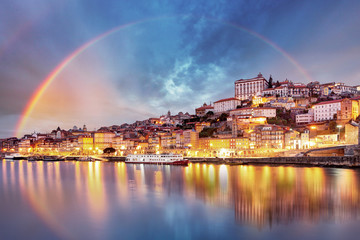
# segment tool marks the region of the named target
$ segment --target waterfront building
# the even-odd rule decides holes
[[[310,147],[310,140],[309,136],[310,131],[308,129],[304,129],[300,131],[290,130],[286,131],[284,136],[285,138],[285,147],[288,149],[309,149]]]
[[[191,148],[198,148],[199,142],[199,135],[196,131],[191,129],[192,130],[187,130],[183,131],[184,139],[184,146]]]
[[[87,152],[91,153],[94,149],[94,141],[93,137],[85,135],[81,135],[83,136],[78,136],[78,144],[80,148],[83,152]]]
[[[30,139],[21,139],[18,143],[18,148],[20,153],[26,153],[30,152],[31,148],[31,143]]]
[[[260,72],[257,77],[249,79],[244,79],[236,80],[235,83],[235,98],[239,99],[240,100],[248,100],[252,98],[252,97],[256,95],[260,96],[262,92],[266,89],[268,85],[266,80]]]
[[[215,102],[214,103],[214,109],[215,113],[220,113],[235,109],[237,108],[237,106],[241,105],[241,101],[239,99],[235,98],[225,98],[227,99],[222,99]]]
[[[149,149],[154,150],[152,151],[156,151],[159,150],[160,146],[160,137],[156,134],[151,134],[148,139],[149,147]]]
[[[164,149],[172,149],[176,148],[176,134],[168,133],[166,134],[161,136],[160,139],[160,144],[163,150]]]
[[[250,147],[253,148],[274,148],[281,149],[285,147],[285,130],[283,127],[275,125],[258,125],[253,127],[253,129],[251,129],[249,133],[250,137]]]
[[[249,139],[244,137],[239,137],[241,138],[200,138],[199,141],[199,147],[200,149],[211,150],[236,150],[234,149],[240,150],[249,149]]]
[[[114,136],[115,138],[115,133],[108,131],[104,130],[100,130],[93,133],[94,145],[94,147],[98,149],[103,150],[106,148],[112,147],[113,139]]]

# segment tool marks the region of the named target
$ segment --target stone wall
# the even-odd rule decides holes
[[[343,167],[360,167],[360,156],[342,156],[340,157],[283,157],[261,158],[229,158],[225,159],[213,158],[208,159],[200,158],[191,158],[189,162],[205,162],[223,164],[221,163],[228,164],[259,164],[282,165],[299,165],[308,166]]]

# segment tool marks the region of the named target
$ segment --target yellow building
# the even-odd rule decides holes
[[[248,138],[221,138],[223,139],[217,138],[200,138],[199,141],[199,149],[211,150],[230,149],[249,149],[249,143],[250,143]]]
[[[103,150],[106,148],[112,147],[113,138],[115,137],[115,133],[111,132],[101,131],[97,131],[99,132],[94,132],[94,145],[95,149]]]
[[[263,104],[269,101],[268,100],[266,97],[257,96],[253,96],[252,101],[252,105],[253,107],[257,107],[260,105],[258,104]]]
[[[79,136],[78,141],[79,146],[82,151],[82,152],[86,153],[84,152],[89,152],[94,150],[93,138],[89,136]]]

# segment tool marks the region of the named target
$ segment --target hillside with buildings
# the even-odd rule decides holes
[[[7,152],[54,154],[102,154],[105,149],[112,148],[116,156],[124,156],[131,153],[161,153],[165,152],[180,153],[185,156],[204,157],[230,157],[263,156],[276,155],[298,149],[306,149],[343,144],[358,144],[358,132],[360,100],[360,86],[348,86],[337,82],[321,84],[317,81],[306,84],[293,82],[287,79],[283,81],[273,81],[272,77],[266,80],[260,72],[257,77],[249,79],[242,79],[234,81],[234,95],[224,99],[215,100],[212,104],[205,104],[195,109],[195,115],[180,112],[174,116],[170,112],[157,118],[151,118],[129,124],[106,126],[102,127],[95,131],[89,131],[84,124],[83,129],[75,126],[71,129],[65,130],[59,127],[48,133],[38,133],[28,134],[20,138],[10,138],[0,140],[1,152]]]

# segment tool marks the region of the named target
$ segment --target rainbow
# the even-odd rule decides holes
[[[176,18],[173,16],[171,17],[160,17],[148,19],[141,20],[118,26],[107,31],[101,34],[90,40],[78,48],[65,58],[59,65],[55,67],[52,71],[42,82],[37,88],[27,103],[16,125],[15,134],[16,136],[20,137],[28,118],[39,100],[49,86],[54,80],[61,72],[67,66],[78,56],[87,49],[101,40],[118,31],[131,26],[142,23],[152,21],[163,19]],[[214,19],[204,18],[209,21],[213,21],[231,26],[237,29],[245,32],[257,38],[264,42],[278,52],[292,63],[296,68],[308,81],[312,81],[311,76],[307,72],[293,57],[280,47],[265,37],[251,30],[239,25],[230,22],[226,22]]]
[[[279,46],[262,35],[249,29],[239,25],[229,22],[223,22],[233,27],[241,30],[246,32],[255,37],[261,40],[266,43],[270,46],[275,50],[282,54],[289,62],[293,64],[298,71],[306,78],[308,82],[313,82],[314,80],[306,70],[306,69],[301,66],[292,56]]]
[[[28,118],[39,100],[49,86],[54,80],[61,72],[67,66],[78,56],[88,48],[94,44],[98,42],[104,38],[120,30],[142,22],[148,21],[146,20],[141,20],[134,22],[118,26],[112,29],[97,36],[84,44],[78,48],[69,55],[57,66],[52,71],[41,83],[37,88],[27,103],[16,126],[15,132],[16,136],[20,137],[22,131],[26,123]]]

